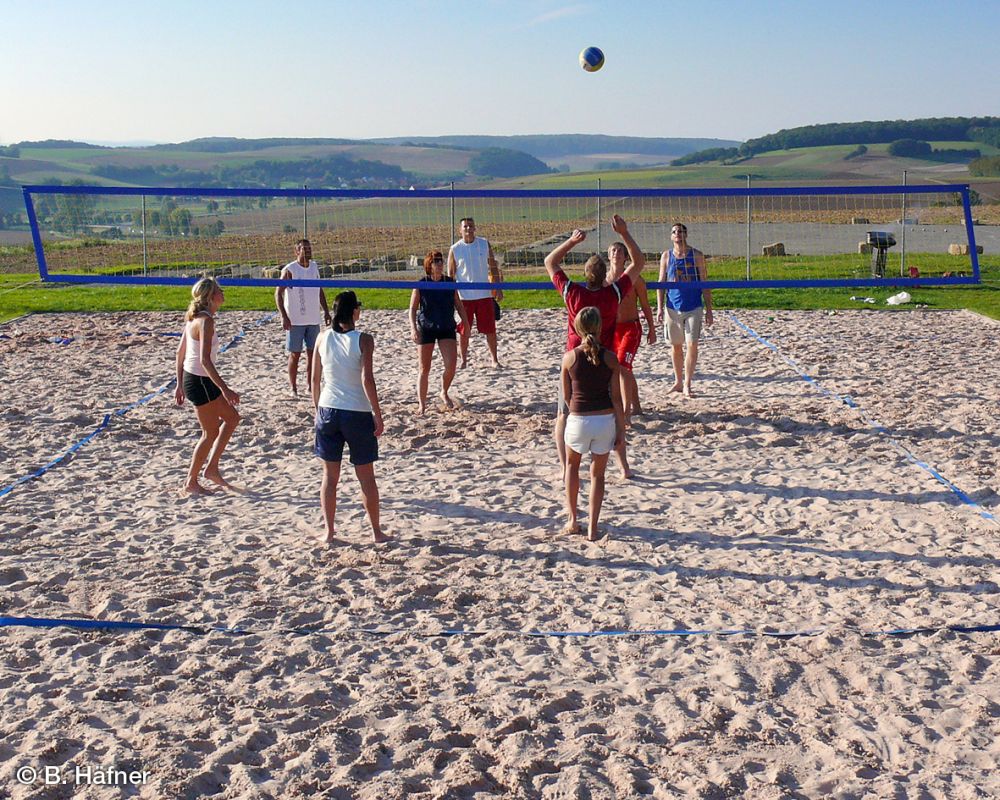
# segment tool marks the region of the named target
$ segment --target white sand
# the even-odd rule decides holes
[[[144,787],[78,789],[78,797],[218,798],[587,797],[984,797],[1000,795],[1000,634],[940,632],[901,638],[863,635],[899,627],[1000,624],[997,550],[1000,526],[983,518],[850,408],[807,383],[780,357],[742,333],[724,313],[703,341],[696,399],[663,394],[673,381],[665,345],[639,350],[637,376],[648,413],[630,436],[635,482],[611,480],[602,521],[611,539],[596,545],[561,535],[562,502],[550,425],[565,324],[562,312],[508,312],[501,324],[502,373],[491,371],[481,337],[453,390],[463,409],[414,418],[414,354],[402,312],[365,312],[361,327],[377,334],[376,370],[387,423],[377,467],[390,546],[373,549],[351,469],[341,484],[337,550],[318,547],[320,466],[311,453],[311,407],[287,396],[279,325],[255,327],[220,362],[220,371],[243,398],[243,420],[222,467],[247,496],[178,497],[198,428],[191,407],[175,408],[170,392],[118,419],[68,462],[0,499],[0,615],[104,619],[244,627],[251,635],[0,628],[0,797],[70,797],[74,785],[21,787],[13,776],[20,766],[75,765],[148,771]],[[830,392],[850,397],[909,449],[988,510],[1000,515],[1000,326],[968,313],[737,312],[737,318],[768,338]],[[38,467],[96,428],[104,414],[131,403],[171,378],[176,339],[120,332],[179,330],[179,314],[38,315],[1,328],[0,488]],[[754,631],[733,637],[527,638],[514,632],[677,629]],[[223,313],[221,341],[262,314]],[[807,629],[822,633],[783,641],[761,633]],[[447,627],[486,632],[481,636],[430,637]],[[288,628],[324,629],[322,634],[291,635]]]

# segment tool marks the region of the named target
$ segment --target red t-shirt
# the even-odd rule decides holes
[[[562,294],[568,313],[567,351],[581,345],[581,340],[572,326],[578,312],[588,306],[597,307],[600,312],[602,321],[600,340],[602,346],[610,350],[614,350],[614,337],[618,307],[622,299],[632,287],[631,278],[624,276],[614,283],[592,291],[584,285],[572,282],[561,268],[554,273],[552,280],[555,287]]]

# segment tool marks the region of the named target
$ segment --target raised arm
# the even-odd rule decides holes
[[[377,438],[382,434],[384,427],[373,370],[374,339],[370,334],[362,333],[359,338],[359,342],[362,358],[362,381],[365,394],[372,407],[375,426],[374,434]]]
[[[583,242],[586,238],[586,233],[579,229],[575,229],[567,240],[552,250],[546,257],[544,263],[550,279],[553,279],[556,273],[565,257],[574,247]]]
[[[628,230],[625,220],[620,216],[615,214],[612,219],[612,228],[622,239],[628,252],[631,263],[624,273],[634,285],[637,275],[640,275],[645,266],[645,259],[644,254]]]

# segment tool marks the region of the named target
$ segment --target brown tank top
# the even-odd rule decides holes
[[[604,362],[605,347],[600,349],[597,365],[592,364],[587,358],[582,348],[578,346],[574,351],[576,355],[575,361],[568,371],[571,385],[571,396],[569,402],[570,413],[577,413],[601,411],[609,411],[613,409],[611,394],[610,383],[613,372]]]

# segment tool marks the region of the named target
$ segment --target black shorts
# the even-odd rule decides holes
[[[197,375],[184,371],[183,376],[183,391],[186,399],[196,406],[200,406],[211,402],[221,396],[221,391],[210,378]]]
[[[315,426],[315,454],[324,461],[337,462],[342,461],[344,444],[348,445],[351,463],[356,466],[372,463],[378,459],[378,443],[375,433],[374,417],[372,413],[337,409],[320,406],[317,411]]]
[[[433,344],[438,341],[443,340],[456,340],[456,329],[439,329],[424,327],[419,327],[419,331],[420,345]]]

